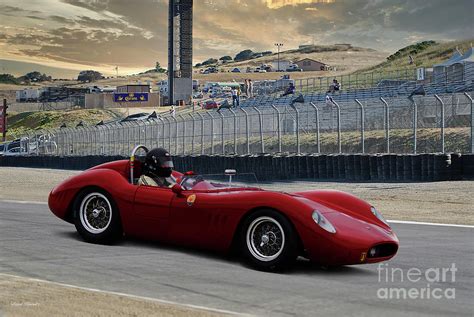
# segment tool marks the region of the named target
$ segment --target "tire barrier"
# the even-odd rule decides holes
[[[259,181],[290,180],[303,179],[307,180],[373,182],[440,181],[470,179],[474,179],[474,154],[429,154],[411,155],[389,154],[367,155],[360,154],[348,155],[319,155],[315,154],[307,155],[236,155],[230,156],[218,155],[174,156],[175,168],[181,171],[191,170],[200,174],[222,174],[225,169],[236,169],[238,173],[254,173]],[[104,163],[128,158],[120,156],[85,156],[77,157],[69,156],[65,157],[53,156],[20,156],[16,157],[2,156],[0,160],[0,166],[40,168],[82,170]]]
[[[461,166],[462,164],[461,173],[461,178],[464,179],[474,179],[474,154],[471,154],[467,155],[462,155],[461,160]]]

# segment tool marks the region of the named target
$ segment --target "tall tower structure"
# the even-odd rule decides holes
[[[192,77],[193,70],[192,67],[192,37],[193,15],[193,0],[169,0],[169,15],[168,72],[168,88],[170,104],[176,104],[177,101],[184,100],[188,105],[191,101],[193,88]]]

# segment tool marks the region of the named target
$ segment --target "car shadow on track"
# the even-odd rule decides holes
[[[232,265],[240,265],[247,269],[255,271],[255,268],[247,264],[239,255],[234,252],[226,253],[220,253],[215,251],[211,251],[194,247],[189,247],[160,242],[143,240],[135,238],[125,238],[110,247],[134,248],[138,248],[150,250],[156,252],[163,251],[177,253],[182,253],[188,255],[229,264]],[[315,275],[350,276],[360,275],[372,275],[377,273],[370,270],[366,270],[359,266],[349,266],[329,267],[321,266],[302,257],[299,257],[291,268],[282,271],[272,272],[276,274]],[[57,235],[69,239],[73,239],[82,243],[86,243],[76,231],[58,231]],[[93,244],[88,244],[92,246]]]

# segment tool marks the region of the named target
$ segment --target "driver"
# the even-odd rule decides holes
[[[172,171],[174,166],[173,163],[172,158],[168,151],[162,148],[155,148],[147,153],[143,167],[143,173],[139,179],[138,184],[141,185],[153,186],[162,187],[171,187],[177,182],[172,175]]]

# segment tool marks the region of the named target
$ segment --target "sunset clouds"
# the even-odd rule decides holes
[[[226,55],[233,55],[240,50],[250,48],[256,50],[272,50],[274,42],[284,42],[286,48],[293,48],[301,44],[314,42],[318,44],[351,43],[355,45],[389,51],[421,39],[451,40],[472,37],[473,31],[472,13],[474,8],[471,0],[446,1],[440,0],[295,0],[195,0],[194,31],[195,61]],[[132,72],[153,67],[156,60],[166,65],[167,43],[167,0],[0,0],[0,59],[35,62],[47,65],[75,69],[94,68],[111,73],[116,65],[125,71]]]

